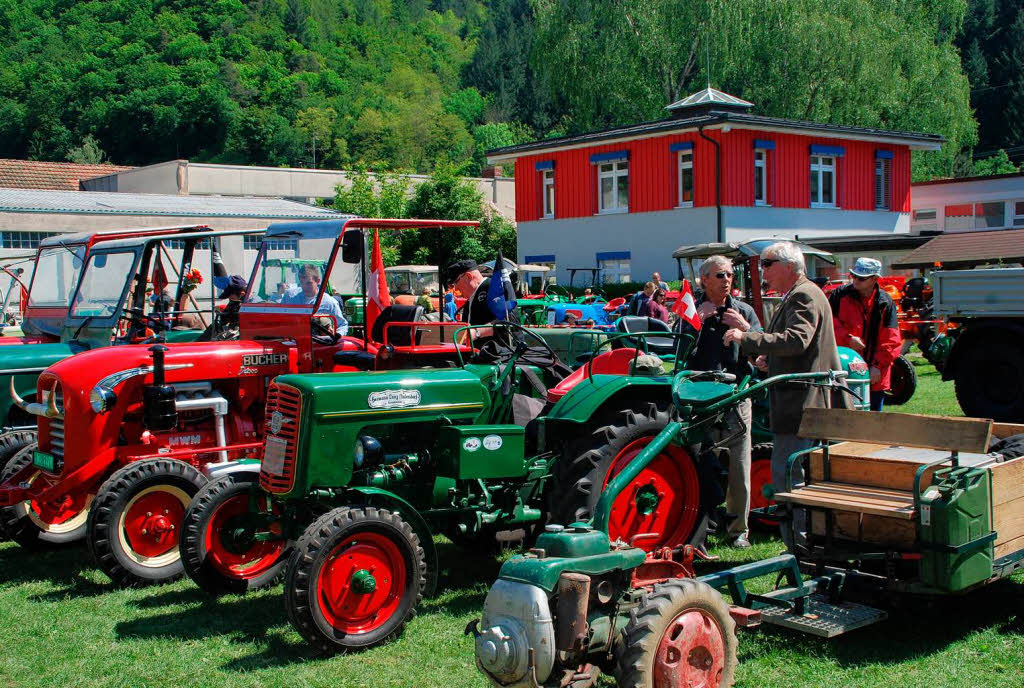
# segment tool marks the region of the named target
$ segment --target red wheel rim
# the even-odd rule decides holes
[[[681,447],[671,445],[654,458],[618,496],[612,506],[609,521],[609,535],[611,539],[620,538],[627,542],[637,534],[657,533],[657,537],[638,539],[633,545],[648,551],[665,546],[677,546],[687,543],[697,523],[700,507],[700,489],[697,471],[688,453]],[[616,455],[605,481],[604,486],[628,464],[654,437],[644,437],[630,443]]]
[[[771,467],[771,463],[769,458],[752,460],[750,475],[750,509],[764,508],[775,504],[775,501],[767,498],[763,495],[763,487],[768,484],[772,484]]]
[[[406,587],[407,573],[406,563],[399,548],[391,538],[379,533],[363,532],[348,537],[333,549],[320,572],[316,585],[320,609],[328,623],[338,631],[348,634],[368,633],[384,625],[395,613],[401,604]]]
[[[720,685],[725,666],[725,638],[717,622],[706,612],[698,609],[689,609],[678,615],[668,626],[659,644],[654,662],[654,685],[666,688],[715,688]]]
[[[255,578],[269,570],[279,561],[285,546],[284,540],[274,540],[266,541],[252,540],[241,546],[230,539],[229,534],[232,530],[243,525],[242,521],[249,513],[248,503],[249,497],[248,493],[236,495],[218,505],[208,524],[205,535],[206,559],[217,571],[228,577],[241,580],[247,580]]]
[[[135,554],[146,559],[153,559],[170,553],[178,547],[178,530],[183,518],[185,507],[181,496],[164,488],[158,488],[141,495],[130,504],[123,521],[123,533],[128,545]]]
[[[36,500],[31,501],[30,508],[41,522],[49,526],[59,526],[79,516],[88,506],[93,495],[82,494],[67,499],[59,504],[49,507],[45,507]]]

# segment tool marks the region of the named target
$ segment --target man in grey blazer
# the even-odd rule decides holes
[[[834,334],[832,314],[827,299],[821,289],[807,278],[805,261],[801,250],[790,242],[780,241],[762,250],[760,260],[764,282],[772,289],[785,296],[763,332],[729,329],[722,338],[726,345],[739,341],[742,353],[758,356],[756,365],[771,376],[789,373],[818,372],[842,369]],[[796,384],[777,384],[770,389],[770,421],[774,436],[771,462],[773,485],[780,490],[785,489],[785,470],[788,459],[794,452],[811,447],[812,441],[797,436],[804,408],[810,407],[847,406],[849,402],[842,393],[833,395],[827,388]],[[793,515],[797,534],[805,532],[804,513],[800,511]],[[799,464],[794,466],[793,479],[795,484],[803,483],[803,471]],[[788,529],[783,527],[783,538],[790,546]]]

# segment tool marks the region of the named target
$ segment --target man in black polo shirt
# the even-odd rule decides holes
[[[748,304],[732,298],[730,294],[733,281],[733,266],[731,260],[722,255],[714,255],[705,260],[700,267],[701,283],[704,289],[696,302],[697,314],[702,322],[696,344],[687,361],[687,368],[693,370],[721,370],[735,374],[738,382],[753,371],[750,364],[737,347],[723,345],[725,331],[733,328],[760,331],[761,325],[756,314]],[[751,436],[751,401],[747,398],[725,417],[727,428],[712,430],[712,439],[715,443],[734,437],[724,445],[729,451],[728,488],[726,498],[726,510],[733,517],[727,528],[732,546],[742,549],[748,548],[748,515],[750,503]],[[680,322],[681,331],[694,333],[693,328],[682,318]]]
[[[467,299],[458,316],[460,320],[471,325],[483,325],[496,321],[495,316],[488,307],[487,300],[491,277],[484,278],[480,272],[477,264],[474,260],[469,259],[455,262],[447,268],[447,280],[452,289]],[[508,321],[519,323],[519,316],[518,307],[509,312]],[[506,294],[506,298],[510,301],[515,300],[515,292]]]

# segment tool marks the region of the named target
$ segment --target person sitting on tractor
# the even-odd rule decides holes
[[[299,269],[299,287],[289,292],[282,300],[281,304],[299,304],[308,305],[314,303],[320,287],[322,276],[319,268],[311,264],[306,264]],[[314,315],[326,315],[333,316],[337,325],[336,333],[342,336],[346,335],[348,330],[348,324],[336,299],[331,294],[324,294],[321,304]]]
[[[222,331],[229,330],[237,330],[239,326],[238,313],[242,303],[242,298],[247,286],[247,281],[239,275],[230,275],[227,284],[217,298],[219,300],[228,298],[228,302],[220,312],[220,323],[219,327]]]
[[[851,282],[832,291],[828,298],[832,311],[837,345],[851,348],[861,355],[869,365],[870,379],[870,410],[881,411],[884,403],[884,394],[890,387],[891,369],[902,348],[902,339],[899,328],[897,307],[891,297],[877,285],[882,266],[878,260],[867,257],[859,257],[849,272]]]
[[[494,322],[496,318],[487,305],[487,300],[491,279],[482,276],[475,261],[471,259],[455,262],[447,268],[447,278],[452,289],[467,299],[461,311],[459,319],[471,325],[482,325]],[[508,314],[507,320],[519,324],[519,313],[517,307]],[[506,294],[506,299],[515,300],[514,292]]]
[[[686,367],[695,370],[722,370],[735,374],[738,381],[753,373],[749,362],[734,347],[722,344],[725,333],[730,328],[759,332],[763,328],[752,306],[729,296],[734,275],[732,261],[723,255],[711,255],[700,265],[699,272],[704,290],[699,295],[695,305],[702,324]],[[732,518],[727,525],[727,533],[733,547],[740,549],[749,548],[748,512],[750,508],[751,432],[752,404],[749,398],[740,402],[726,419],[726,427],[713,430],[711,438],[716,444],[728,440],[723,446],[729,451],[728,480],[725,509]],[[681,317],[678,325],[682,333],[695,333],[693,327]]]
[[[653,282],[647,282],[644,286],[643,290],[636,293],[630,300],[625,313],[627,315],[640,315],[647,301],[651,299],[657,287]]]

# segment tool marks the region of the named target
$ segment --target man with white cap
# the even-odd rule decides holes
[[[900,353],[902,342],[898,322],[896,305],[888,294],[877,286],[882,264],[878,260],[866,257],[859,257],[849,272],[852,281],[829,294],[837,345],[846,346],[858,352],[868,364],[870,373],[870,409],[876,411],[882,411],[885,391],[889,390],[892,364]]]

